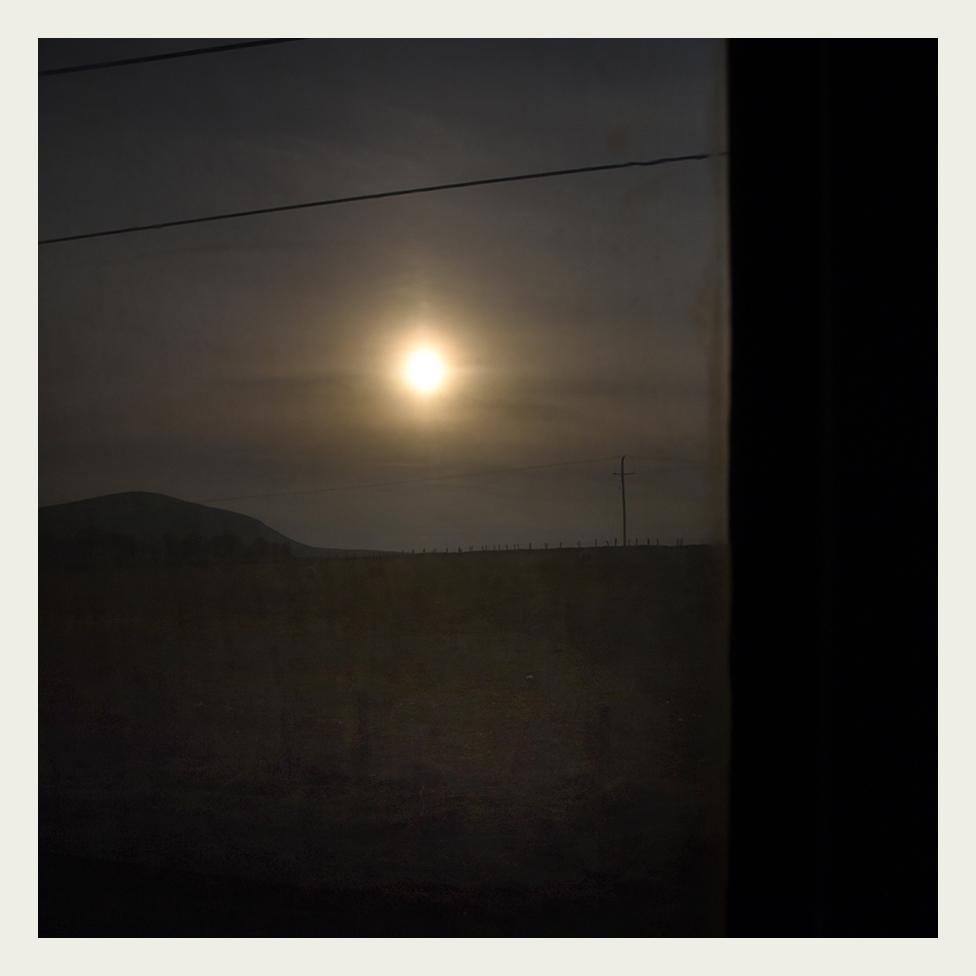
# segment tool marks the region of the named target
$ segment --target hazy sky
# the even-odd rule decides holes
[[[40,248],[40,502],[44,504],[127,490],[155,491],[242,511],[301,541],[320,545],[401,548],[604,539],[620,533],[615,454],[632,454],[627,513],[633,535],[712,542],[725,536],[726,261],[724,160],[711,160],[376,201]],[[40,79],[40,237],[432,183],[725,149],[723,47],[718,41],[314,41]],[[41,68],[214,44],[215,41],[42,41]],[[398,372],[403,356],[420,341],[440,349],[449,367],[446,389],[424,401],[403,385]],[[566,467],[408,485],[243,499],[249,496],[598,458]]]

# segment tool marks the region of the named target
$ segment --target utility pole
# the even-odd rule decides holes
[[[625,471],[625,463],[626,455],[622,455],[620,459],[620,470],[617,476],[620,477],[621,488],[622,520],[623,546],[627,546],[627,523],[626,500],[626,476],[633,474],[635,472]]]

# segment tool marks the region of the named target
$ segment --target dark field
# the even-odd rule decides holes
[[[721,935],[724,915],[728,685],[725,623],[727,560],[725,549],[640,547],[165,567],[42,570],[40,582],[40,930],[43,935]]]

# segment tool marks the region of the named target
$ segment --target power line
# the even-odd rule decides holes
[[[99,62],[94,62],[38,71],[39,77],[45,77],[79,72],[114,68],[160,61],[181,58],[207,55],[248,48],[290,43],[301,39],[264,39],[225,44],[151,55]]]
[[[700,161],[726,156],[728,152],[717,152],[664,157],[648,160],[631,161],[463,181],[356,195],[212,215],[159,222],[43,239],[38,242],[39,246],[104,237],[158,230],[169,228],[343,204],[472,187],[558,177],[640,167],[644,168],[689,161]]]
[[[340,491],[402,486],[426,483],[452,479],[471,478],[554,468],[600,462],[613,459],[615,455],[602,457],[509,468],[489,469],[478,471],[429,476],[416,479],[341,485],[307,489],[299,489],[234,496],[226,496],[204,499],[200,503],[204,504],[289,496],[319,494]]]
[[[649,462],[655,465],[671,467],[714,467],[715,463],[702,459],[699,460],[689,459],[652,457],[628,454],[628,458]]]

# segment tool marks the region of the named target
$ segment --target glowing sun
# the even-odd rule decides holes
[[[415,350],[408,358],[404,370],[404,375],[407,382],[416,392],[425,395],[433,394],[441,387],[445,374],[445,367],[442,359],[436,351],[428,348]]]

